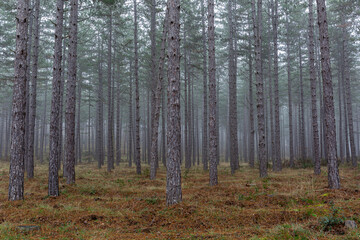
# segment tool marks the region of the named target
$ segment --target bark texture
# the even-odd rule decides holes
[[[328,27],[326,8],[325,0],[317,0],[317,6],[318,20],[320,41],[321,63],[322,70],[323,88],[324,110],[325,134],[325,148],[328,167],[328,180],[329,188],[334,189],[340,189],[340,181],[336,155],[336,137],[335,114],[333,96],[333,91],[331,71],[329,40]]]
[[[77,45],[78,23],[78,0],[71,0],[70,3],[71,7],[70,14],[70,24],[69,41],[68,70],[67,93],[66,109],[65,130],[65,165],[65,169],[67,181],[67,184],[75,184],[75,123],[76,101],[76,88],[77,66]]]
[[[314,172],[318,176],[321,172],[321,167],[319,147],[319,139],[318,118],[317,114],[316,81],[315,58],[314,28],[313,5],[313,0],[309,0],[309,32],[308,30],[309,36],[309,59],[310,75],[311,97],[311,105],[312,127],[312,138],[313,150]]]
[[[60,137],[60,129],[61,95],[62,59],[62,45],[63,23],[63,12],[64,0],[57,0],[56,9],[57,9],[56,14],[55,39],[54,56],[53,71],[52,94],[51,108],[50,123],[50,136],[49,143],[50,147],[49,166],[48,188],[48,192],[49,196],[59,196],[59,191],[58,168],[60,160],[59,149],[61,148]]]
[[[217,165],[217,158],[218,154],[217,150],[218,148],[217,131],[216,120],[217,122],[216,114],[217,106],[216,83],[216,73],[215,50],[215,40],[214,7],[214,0],[208,0],[208,34],[209,68],[209,165],[210,185],[213,186],[218,184]]]
[[[26,103],[26,84],[27,80],[26,77],[27,55],[27,42],[28,12],[29,0],[18,0],[17,5],[16,30],[16,49],[15,56],[14,77],[13,95],[12,114],[11,135],[10,158],[9,186],[8,197],[9,201],[20,200],[24,199],[24,170],[25,144],[25,125]]]
[[[180,165],[181,159],[181,128],[180,105],[180,0],[169,0],[168,3],[169,14],[168,25],[168,83],[167,95],[168,93],[167,121],[168,125],[167,130],[167,142],[168,146],[167,151],[167,159],[166,163],[167,167],[167,175],[166,198],[167,205],[171,205],[179,203],[182,199],[181,176],[181,169]]]

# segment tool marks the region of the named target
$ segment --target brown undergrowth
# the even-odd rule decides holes
[[[141,176],[136,175],[134,169],[122,165],[109,174],[105,169],[98,170],[95,165],[79,165],[76,170],[77,176],[76,185],[66,185],[64,179],[60,179],[61,196],[57,198],[47,197],[47,166],[37,166],[35,179],[25,181],[25,201],[7,202],[8,165],[4,163],[0,165],[0,239],[7,239],[300,239],[360,239],[360,230],[349,230],[339,225],[324,229],[321,218],[331,215],[332,207],[336,207],[342,219],[350,219],[360,223],[360,176],[358,171],[345,167],[341,169],[342,190],[331,190],[327,188],[327,177],[325,171],[319,176],[314,176],[311,169],[284,170],[280,173],[271,173],[269,178],[259,179],[257,170],[243,166],[231,177],[228,165],[219,166],[219,185],[214,187],[208,186],[208,174],[199,167],[182,172],[183,203],[167,208],[165,201],[166,172],[164,168],[160,168],[156,181],[149,180],[149,170],[145,167]],[[38,229],[27,231],[17,228],[22,225],[37,225]]]

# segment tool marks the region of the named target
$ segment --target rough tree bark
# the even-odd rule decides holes
[[[262,0],[257,0],[257,10],[255,14],[255,0],[252,0],[252,11],[254,28],[255,44],[255,63],[256,61],[255,70],[256,83],[257,95],[257,108],[258,130],[258,149],[259,165],[260,177],[267,177],[266,141],[265,136],[265,122],[264,99],[264,91],[262,71],[262,60],[261,56],[262,50],[262,41],[261,37],[262,27]]]
[[[141,174],[141,170],[140,151],[140,107],[139,86],[138,65],[138,27],[137,6],[137,2],[138,1],[134,0],[134,52],[135,58],[134,63],[135,63],[134,67],[135,83],[135,105],[136,103],[135,112],[135,154],[136,172],[137,174]]]
[[[328,166],[328,180],[329,188],[334,189],[340,189],[340,182],[339,173],[336,156],[336,137],[335,114],[333,98],[333,92],[331,71],[329,42],[328,27],[325,0],[317,0],[317,6],[318,20],[320,40],[321,59],[323,86],[324,111],[325,131],[325,137],[326,139],[325,144],[326,154]]]
[[[76,92],[77,60],[77,45],[78,23],[78,0],[71,0],[70,3],[71,7],[70,14],[70,21],[69,44],[68,71],[67,92],[65,128],[65,158],[64,165],[66,173],[67,184],[75,184],[75,121],[76,99]]]
[[[57,0],[56,7],[57,11],[56,12],[55,40],[53,71],[52,94],[51,108],[50,123],[50,134],[49,145],[50,149],[49,162],[48,191],[49,196],[59,196],[59,190],[58,169],[60,160],[59,149],[61,148],[60,137],[60,129],[61,95],[62,60],[62,44],[63,24],[64,0]]]
[[[108,23],[108,28],[109,32],[108,41],[108,70],[107,74],[108,86],[108,120],[107,147],[107,171],[110,172],[113,168],[114,170],[114,154],[113,133],[113,107],[112,100],[113,96],[112,95],[113,90],[112,89],[112,11],[110,6],[110,9]]]
[[[161,98],[163,83],[163,70],[165,58],[166,39],[167,31],[167,22],[169,13],[167,8],[166,13],[163,25],[163,30],[161,46],[161,50],[159,60],[159,66],[155,92],[154,99],[154,116],[152,120],[152,130],[151,149],[150,172],[150,179],[155,179],[156,175],[156,162],[158,158],[158,143],[159,123],[161,102]]]
[[[35,0],[34,13],[35,11],[34,22],[35,26],[34,31],[34,39],[33,46],[28,47],[33,47],[32,52],[33,53],[30,80],[29,115],[29,122],[27,146],[27,157],[26,155],[27,167],[26,171],[27,173],[27,177],[31,179],[34,177],[34,131],[35,127],[36,107],[37,84],[38,72],[38,67],[39,45],[40,18],[40,0]]]
[[[26,77],[27,55],[27,42],[28,12],[29,0],[18,0],[17,5],[16,30],[16,45],[15,58],[13,95],[12,112],[11,137],[10,162],[8,199],[11,201],[24,199],[24,173],[25,143],[25,125],[26,103],[26,84],[27,80]]]
[[[209,65],[209,126],[209,165],[210,185],[212,186],[218,184],[217,167],[217,151],[218,147],[216,121],[217,120],[216,115],[217,106],[216,91],[216,72],[215,49],[215,39],[214,8],[214,0],[208,0],[208,43]]]
[[[309,57],[310,73],[311,95],[311,104],[312,124],[312,128],[313,140],[312,138],[313,146],[313,150],[314,172],[318,176],[321,172],[321,166],[319,148],[319,133],[318,124],[317,109],[316,86],[316,78],[315,61],[315,57],[314,50],[315,52],[314,33],[314,28],[313,5],[313,0],[309,0]]]
[[[229,50],[228,48],[229,54],[228,66],[229,86],[229,117],[228,122],[229,120],[230,136],[230,158],[231,174],[235,174],[236,164],[239,157],[238,145],[237,110],[237,98],[236,67],[235,63],[234,42],[234,32],[232,12],[232,0],[228,0],[228,13],[229,35]]]
[[[168,125],[167,130],[167,141],[168,145],[167,152],[167,175],[166,198],[167,205],[171,205],[179,203],[182,199],[181,178],[181,168],[180,164],[181,160],[181,127],[180,104],[180,0],[169,0],[168,3],[169,14],[168,25],[168,90],[167,88],[168,96],[168,112],[167,121]]]
[[[202,24],[202,36],[203,58],[203,122],[202,143],[202,157],[203,169],[206,170],[208,169],[208,107],[207,80],[207,53],[206,38],[206,34],[205,13],[204,0],[201,0],[201,4]]]

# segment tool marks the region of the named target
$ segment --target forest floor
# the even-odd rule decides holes
[[[208,174],[199,167],[182,172],[183,203],[168,208],[165,201],[166,171],[162,166],[155,181],[149,180],[149,167],[143,167],[143,175],[139,176],[135,174],[135,169],[122,165],[109,174],[105,169],[98,170],[95,165],[79,165],[76,169],[76,185],[66,185],[64,179],[60,179],[61,196],[57,198],[47,197],[47,165],[37,166],[35,179],[25,181],[25,201],[7,202],[8,176],[8,164],[0,163],[0,239],[212,239],[349,239],[360,239],[360,229],[351,230],[344,227],[343,220],[353,220],[360,226],[360,170],[355,170],[345,167],[341,167],[341,181],[342,187],[339,191],[327,189],[326,167],[320,176],[314,176],[311,169],[285,169],[280,173],[269,172],[269,178],[259,179],[257,170],[243,166],[231,177],[228,165],[219,166],[219,185],[211,188],[208,183]],[[35,230],[24,230],[21,226],[38,226]]]

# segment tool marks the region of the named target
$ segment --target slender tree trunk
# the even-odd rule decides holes
[[[46,124],[47,106],[47,81],[45,84],[45,91],[44,102],[42,118],[41,122],[40,139],[40,163],[43,164],[44,160],[43,158],[44,152],[46,150],[46,129]],[[45,150],[43,149],[45,148]]]
[[[208,34],[209,68],[209,129],[209,165],[210,173],[209,171],[210,179],[210,185],[213,186],[218,184],[217,163],[217,151],[218,147],[216,121],[216,107],[217,103],[216,94],[216,71],[215,48],[215,40],[214,7],[214,0],[208,0]]]
[[[255,168],[255,146],[254,139],[255,135],[254,120],[254,116],[253,95],[253,68],[252,47],[252,43],[250,35],[250,31],[249,33],[249,38],[248,36],[249,42],[249,52],[248,56],[249,72],[249,122],[250,126],[249,143],[249,164],[251,168]],[[249,23],[249,27],[250,29],[250,25]]]
[[[150,172],[150,179],[155,179],[156,175],[156,161],[158,161],[158,141],[159,125],[161,96],[163,89],[163,72],[165,57],[166,40],[168,15],[169,15],[168,9],[166,9],[166,13],[163,25],[163,32],[162,36],[161,49],[159,61],[159,66],[155,92],[154,99],[154,110],[153,108],[154,113],[152,121],[152,130],[151,149]],[[164,108],[161,110],[164,111]],[[161,130],[164,131],[164,128]],[[164,122],[164,118],[162,121]]]
[[[69,44],[68,71],[67,92],[67,97],[65,129],[65,136],[66,140],[65,144],[65,159],[64,163],[66,170],[67,184],[75,184],[75,123],[76,101],[76,92],[77,60],[77,45],[78,23],[78,0],[70,0],[71,9],[70,12],[70,21]]]
[[[202,36],[203,58],[203,91],[203,120],[202,141],[202,157],[203,169],[206,170],[208,169],[208,107],[207,80],[207,53],[206,38],[205,9],[204,4],[204,0],[201,0],[201,4],[202,24]]]
[[[107,146],[107,171],[109,172],[114,168],[114,164],[113,133],[113,117],[112,100],[113,96],[112,95],[112,11],[110,8],[108,23],[109,32],[108,41],[108,70],[107,74],[108,82],[108,121]]]
[[[34,20],[35,24],[34,33],[34,38],[32,54],[33,53],[32,59],[32,63],[30,81],[30,87],[29,110],[29,128],[27,144],[28,144],[27,149],[27,154],[26,158],[27,164],[27,177],[31,179],[34,177],[34,134],[36,111],[36,101],[37,89],[38,67],[39,45],[40,18],[40,0],[35,0],[34,13],[35,13]]]
[[[323,88],[324,108],[325,134],[325,139],[326,137],[325,148],[327,153],[328,173],[328,180],[329,188],[334,189],[340,188],[340,182],[339,173],[336,156],[336,134],[335,115],[333,97],[333,92],[331,71],[330,62],[330,53],[329,44],[328,27],[326,9],[325,0],[317,0],[317,4],[318,20],[320,40],[321,54],[321,64],[322,68]]]
[[[30,101],[30,81],[29,81],[31,74],[30,76],[31,62],[32,45],[33,25],[33,9],[34,5],[32,0],[30,0],[29,3],[29,11],[30,9],[29,16],[29,22],[27,36],[28,36],[27,49],[27,56],[26,77],[27,81],[26,86],[26,116],[25,135],[26,133],[25,140],[25,146],[28,146],[29,132],[29,113],[30,109],[29,105]],[[26,158],[25,160],[25,171],[27,171],[28,167],[28,162]]]
[[[61,118],[60,120],[61,104],[61,78],[63,69],[62,68],[62,46],[63,24],[64,0],[57,0],[56,7],[57,10],[56,15],[55,38],[54,56],[53,71],[52,94],[51,108],[50,123],[50,135],[49,144],[50,148],[49,163],[48,192],[49,196],[59,196],[59,190],[58,169],[60,160],[59,149],[61,148],[60,135],[60,126]]]
[[[77,89],[77,114],[76,119],[77,117],[76,124],[76,129],[75,144],[76,142],[75,151],[76,151],[75,158],[75,162],[76,164],[81,163],[81,158],[82,158],[81,154],[82,150],[81,141],[81,120],[80,115],[81,111],[82,89],[81,83],[82,85],[82,78],[81,74],[83,74],[80,72],[77,84],[78,84]]]
[[[313,6],[313,0],[309,0],[309,57],[310,73],[311,95],[311,102],[312,128],[313,140],[312,138],[313,146],[313,150],[314,172],[318,176],[321,172],[321,165],[319,149],[319,133],[318,124],[317,109],[316,86],[316,78],[315,61],[315,57],[314,29]]]
[[[293,112],[292,107],[293,109],[292,100],[292,78],[291,74],[290,57],[290,22],[288,13],[287,12],[286,27],[286,32],[287,30],[286,37],[286,47],[287,59],[286,57],[287,65],[287,71],[288,91],[288,104],[289,124],[289,147],[290,163],[290,167],[293,168],[294,166],[294,145],[293,140],[294,142],[293,129]]]
[[[168,121],[167,134],[168,149],[167,152],[167,175],[166,198],[167,205],[171,205],[179,203],[182,199],[181,178],[181,169],[180,165],[181,159],[181,126],[180,103],[180,0],[169,0],[168,3],[169,14],[168,25],[169,29],[168,30],[168,112],[167,123]]]
[[[304,100],[303,83],[303,74],[302,55],[301,44],[301,40],[299,37],[299,59],[300,79],[300,120],[299,118],[300,124],[300,144],[301,150],[300,148],[302,162],[303,161],[305,161],[306,157],[306,151],[305,130],[304,104]]]
[[[262,50],[262,23],[261,25],[262,19],[262,0],[257,0],[257,12],[255,15],[255,0],[252,0],[252,11],[254,28],[255,44],[255,53],[256,67],[255,71],[257,94],[257,107],[258,129],[258,147],[259,165],[260,177],[267,177],[267,167],[266,150],[265,127],[265,122],[264,99],[264,91],[262,71],[262,60],[261,56]]]
[[[138,66],[138,39],[137,34],[138,36],[138,27],[137,6],[137,2],[138,1],[134,0],[134,26],[135,24],[134,33],[134,40],[135,62],[134,70],[135,76],[135,102],[136,106],[135,111],[135,156],[136,170],[137,174],[141,174],[141,170],[140,151],[140,106],[139,87]]]
[[[103,83],[102,62],[102,45],[100,42],[100,37],[99,40],[99,47],[98,45],[99,50],[98,57],[99,57],[98,62],[98,83],[97,110],[97,131],[96,135],[97,140],[96,149],[97,154],[98,168],[100,169],[104,162],[104,147],[103,145],[104,143],[103,139],[104,137],[103,109]]]
[[[132,137],[133,131],[133,115],[132,111],[133,109],[133,105],[132,86],[132,74],[130,74],[129,94],[129,135],[128,154],[128,166],[131,167],[132,167],[132,163],[133,143],[133,135]],[[130,62],[130,72],[132,72],[132,62]]]
[[[238,144],[237,115],[237,95],[236,70],[234,48],[234,36],[233,29],[232,4],[232,0],[228,0],[228,13],[229,35],[229,59],[228,63],[229,89],[229,116],[230,140],[230,156],[231,174],[235,173],[236,166],[239,156]]]
[[[26,103],[26,86],[27,78],[26,80],[27,52],[27,42],[28,12],[29,0],[18,0],[17,5],[16,30],[16,45],[15,58],[13,96],[12,113],[11,136],[10,163],[8,200],[12,201],[17,200],[22,200],[24,197],[24,173],[25,143],[25,125]]]
[[[346,102],[347,120],[349,135],[350,148],[351,158],[351,162],[353,167],[357,167],[357,162],[355,145],[354,134],[353,120],[352,101],[352,96],[350,82],[350,75],[349,58],[348,53],[349,55],[348,44],[348,33],[346,29],[346,23],[344,18],[342,15],[342,25],[345,26],[342,30],[343,43],[343,47],[342,51],[344,62],[343,61],[344,66],[345,84],[345,90]]]

